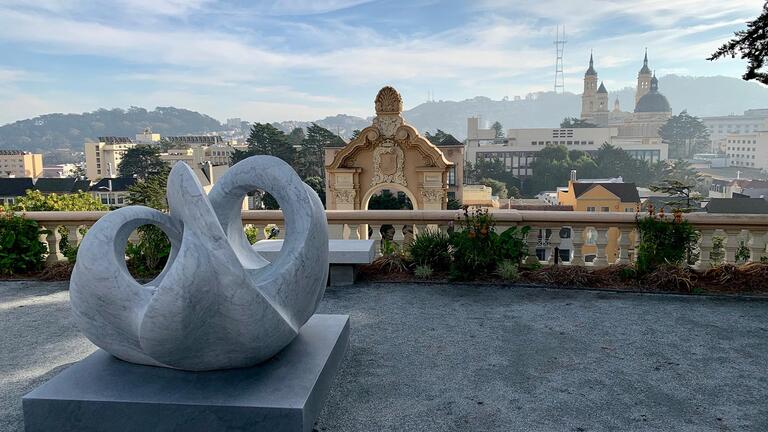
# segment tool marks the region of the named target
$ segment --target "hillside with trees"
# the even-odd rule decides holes
[[[84,142],[106,135],[131,137],[148,127],[154,132],[164,135],[177,135],[194,134],[220,130],[222,125],[212,117],[189,110],[171,107],[158,107],[151,111],[138,107],[131,107],[126,110],[117,108],[109,110],[104,109],[78,114],[48,114],[8,124],[0,127],[0,149],[18,149],[39,152],[49,155],[60,149],[67,151],[82,152]],[[51,160],[46,156],[46,164]]]

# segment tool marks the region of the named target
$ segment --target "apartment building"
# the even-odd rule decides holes
[[[118,170],[119,163],[126,152],[137,145],[128,137],[105,136],[98,138],[98,142],[86,142],[84,147],[86,164],[86,174],[88,179],[93,180],[109,177],[115,177],[119,175]]]
[[[563,145],[569,149],[596,152],[605,142],[623,149],[636,158],[654,162],[668,159],[668,146],[657,137],[631,137],[619,136],[619,127],[591,128],[545,128],[509,129],[505,138],[496,138],[494,129],[480,129],[478,117],[468,118],[468,132],[465,156],[467,161],[475,163],[481,160],[500,159],[512,174],[519,177],[527,177],[534,174],[531,166],[539,151],[549,146]]]
[[[726,136],[725,140],[725,151],[729,166],[761,169],[768,170],[768,130],[760,130],[756,132],[745,134],[731,134]]]
[[[20,150],[0,150],[0,177],[26,177],[37,178],[43,174],[43,165],[42,154],[29,152]]]
[[[704,117],[700,118],[709,131],[711,140],[713,144],[713,151],[719,151],[724,152],[727,145],[727,136],[734,135],[754,133],[760,130],[766,129],[766,121],[768,121],[768,109],[753,109],[745,111],[742,115],[735,115]]]

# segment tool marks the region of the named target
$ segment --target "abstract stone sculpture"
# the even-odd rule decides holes
[[[267,156],[255,156],[237,163],[220,178],[207,196],[197,178],[186,164],[176,163],[168,178],[169,215],[140,205],[128,207],[107,213],[88,232],[80,246],[70,285],[70,295],[75,318],[82,332],[96,345],[117,357],[128,362],[186,370],[199,371],[253,366],[273,356],[291,342],[315,311],[324,293],[328,270],[328,235],[324,208],[316,193],[282,160]],[[271,264],[254,251],[244,234],[240,213],[243,196],[256,189],[266,190],[275,197],[283,210],[287,233],[280,257]],[[173,245],[167,265],[158,277],[145,285],[138,283],[127,270],[123,253],[129,236],[138,226],[152,224],[162,229]]]

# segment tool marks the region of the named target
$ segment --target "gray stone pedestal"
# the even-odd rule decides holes
[[[92,432],[178,431],[191,432],[250,431],[291,432],[310,431],[323,406],[333,379],[343,359],[349,336],[349,317],[345,315],[313,315],[291,344],[270,360],[256,367],[208,372],[190,372],[132,364],[117,359],[100,349],[22,398],[26,432]]]

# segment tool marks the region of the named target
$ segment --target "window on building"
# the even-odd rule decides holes
[[[587,207],[587,212],[594,212],[596,211],[596,207]]]
[[[608,207],[602,207],[601,210],[603,212],[609,212],[610,210],[610,208]]]
[[[453,166],[449,168],[448,175],[448,185],[453,186],[457,185],[456,184],[456,170],[455,166]]]

